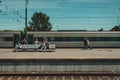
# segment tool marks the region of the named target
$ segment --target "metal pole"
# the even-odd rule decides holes
[[[28,0],[25,0],[25,25],[24,36],[24,40],[28,39],[27,38],[27,8]],[[23,36],[23,35],[22,34],[22,36]]]
[[[25,0],[25,27],[27,30],[27,8],[28,0]]]

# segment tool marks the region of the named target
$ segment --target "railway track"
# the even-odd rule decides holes
[[[10,74],[6,73],[8,74],[0,74],[0,80],[120,80],[120,74],[104,74],[106,73],[102,74],[65,74],[67,73],[63,74],[64,73],[60,74],[29,74],[31,73],[27,74],[16,74],[10,73],[12,74],[8,73]]]

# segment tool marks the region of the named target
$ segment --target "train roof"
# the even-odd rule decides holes
[[[27,33],[36,33],[34,34],[41,33],[116,33],[120,34],[120,31],[39,31],[41,32],[37,31],[27,31]],[[22,31],[0,31],[0,33],[20,33]]]

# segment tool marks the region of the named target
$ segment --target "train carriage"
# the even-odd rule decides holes
[[[102,31],[103,32],[99,31],[100,32],[96,31],[97,32],[93,31],[59,31],[53,32],[54,31],[50,32],[27,32],[27,37],[26,35],[28,43],[29,44],[34,44],[34,38],[38,38],[40,44],[44,36],[45,37],[46,37],[49,42],[49,43],[53,43],[56,44],[57,49],[58,48],[76,48],[83,47],[83,41],[84,37],[87,37],[90,41],[90,43],[92,46],[93,47],[110,48],[110,47],[112,48],[116,48],[120,47],[120,32],[118,31],[104,31],[106,32]],[[21,32],[19,31],[1,31],[0,34],[0,47],[4,48],[13,47],[14,47],[15,43],[21,40]]]

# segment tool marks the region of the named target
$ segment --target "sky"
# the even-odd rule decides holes
[[[50,17],[50,22],[52,25],[52,29],[53,31],[60,30],[98,30],[102,28],[105,30],[109,30],[113,27],[120,24],[120,19],[119,21],[120,13],[120,0],[28,0],[28,6],[27,4],[28,12],[28,24],[29,26],[29,21],[31,21],[31,18],[34,12],[42,12],[46,14]],[[25,26],[25,0],[0,0],[0,30],[23,30]]]

